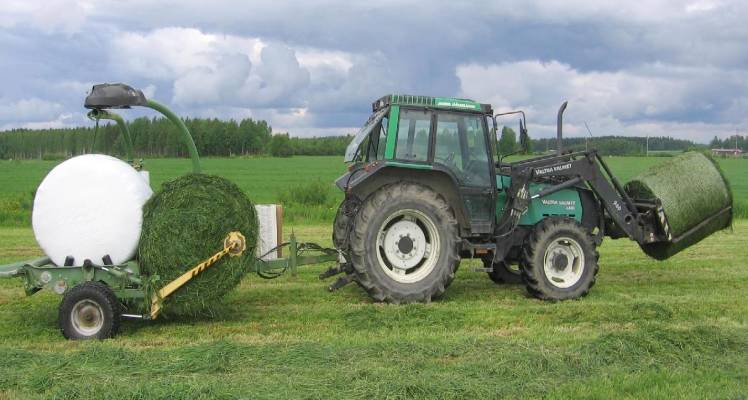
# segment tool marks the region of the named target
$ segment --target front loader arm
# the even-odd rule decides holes
[[[516,174],[521,180],[521,175],[530,175],[530,180],[552,179],[558,183],[531,195],[530,200],[537,199],[564,189],[581,184],[585,184],[595,193],[606,212],[615,225],[631,239],[641,243],[648,243],[663,240],[655,223],[645,217],[631,198],[626,194],[621,185],[596,150],[573,153],[520,162],[513,165],[512,180]],[[656,212],[659,204],[646,205]]]

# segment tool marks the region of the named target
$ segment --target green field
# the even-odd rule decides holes
[[[332,294],[316,276],[328,266],[303,267],[298,276],[267,280],[248,275],[237,290],[231,293],[216,318],[196,320],[126,321],[116,339],[99,342],[67,342],[56,328],[58,296],[45,292],[26,298],[19,280],[0,280],[0,398],[101,398],[114,399],[245,398],[370,399],[451,398],[631,398],[748,399],[748,246],[748,220],[736,220],[733,232],[722,232],[662,263],[647,258],[632,241],[607,239],[601,248],[599,280],[588,297],[577,301],[549,303],[530,298],[520,285],[497,286],[482,273],[470,271],[477,263],[465,261],[444,299],[434,303],[398,306],[372,303],[363,291],[352,285]],[[280,191],[317,179],[328,184],[345,169],[338,157],[296,157],[289,159],[205,159],[206,172],[223,174],[238,183],[258,203],[278,201]],[[31,191],[54,163],[1,161],[0,170],[1,199],[8,201]],[[0,264],[41,255],[29,227],[0,227]],[[304,218],[302,207],[290,207],[296,221],[285,226],[288,234],[292,227],[300,238],[330,246],[330,221],[322,220],[325,211]],[[188,160],[154,160],[147,162],[154,185],[189,170]],[[748,175],[743,172],[746,160],[720,160],[742,205],[748,196]],[[624,180],[663,158],[610,158],[611,168]],[[340,196],[329,186],[330,204]]]
[[[236,398],[381,399],[440,398],[560,398],[745,399],[748,392],[748,271],[746,267],[748,222],[738,221],[734,233],[719,233],[664,263],[647,259],[631,241],[606,241],[602,247],[599,280],[588,297],[578,301],[546,303],[528,297],[521,286],[496,286],[484,274],[469,271],[475,262],[465,262],[443,301],[405,306],[374,304],[354,284],[330,294],[316,277],[324,266],[303,268],[297,277],[286,276],[270,281],[249,275],[228,298],[220,316],[212,320],[167,320],[151,322],[127,321],[116,338],[102,342],[67,342],[56,328],[58,297],[48,292],[25,298],[19,281],[0,281],[0,398],[97,398],[120,399]],[[0,228],[0,263],[39,254],[29,228]],[[329,244],[329,226],[296,227],[297,235]]]
[[[202,162],[205,172],[226,177],[239,185],[255,203],[283,203],[286,210],[286,222],[296,224],[323,224],[333,219],[342,194],[333,184],[334,180],[346,171],[341,157],[311,157],[273,158],[266,157],[248,158],[204,158]],[[0,160],[0,208],[0,226],[29,226],[32,192],[46,175],[59,161],[16,161]],[[719,161],[733,188],[735,200],[736,214],[741,217],[748,217],[748,159],[720,159]],[[190,171],[191,165],[187,159],[146,159],[146,168],[150,171],[152,187],[156,190],[165,181]],[[622,183],[650,166],[668,159],[661,157],[609,157],[607,162]],[[325,189],[326,200],[320,205],[298,204],[287,200],[292,197],[282,193],[311,183],[316,184]]]

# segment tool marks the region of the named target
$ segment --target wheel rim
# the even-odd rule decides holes
[[[439,234],[435,224],[427,215],[420,211],[412,209],[399,210],[388,217],[381,225],[377,237],[377,256],[381,269],[394,280],[401,283],[413,283],[419,281],[431,273],[438,260],[440,247]]]
[[[567,237],[560,237],[555,239],[546,249],[544,257],[544,272],[549,282],[553,285],[559,288],[569,288],[578,282],[581,278],[584,271],[585,263],[584,253],[580,244],[574,239]]]
[[[72,326],[79,335],[86,336],[92,336],[99,332],[103,326],[104,322],[104,313],[100,305],[95,301],[88,299],[84,299],[75,304],[71,312],[71,320]]]

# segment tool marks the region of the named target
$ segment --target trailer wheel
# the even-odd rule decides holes
[[[585,296],[594,284],[598,270],[598,254],[594,240],[589,231],[572,219],[564,218],[549,218],[539,223],[531,234],[529,239],[524,248],[524,257],[522,269],[522,276],[529,294],[544,300],[560,300],[575,299]]]
[[[351,256],[357,282],[374,300],[395,303],[428,302],[443,295],[446,289],[454,278],[459,261],[458,248],[460,241],[455,217],[451,208],[444,198],[429,188],[422,185],[411,183],[396,183],[381,188],[365,200],[355,218],[353,228],[350,233]]]
[[[65,295],[60,305],[58,322],[64,338],[74,340],[97,339],[105,339],[113,337],[116,333],[119,327],[121,311],[121,305],[112,291],[108,286],[99,282],[85,282],[70,289]]]
[[[521,269],[519,265],[512,265],[505,262],[500,262],[492,265],[492,257],[488,257],[482,259],[485,269],[491,268],[493,270],[487,273],[490,279],[497,284],[518,284],[523,282],[521,274]]]

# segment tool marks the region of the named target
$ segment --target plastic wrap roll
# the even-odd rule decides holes
[[[142,223],[142,207],[152,194],[151,188],[141,175],[127,163],[111,156],[92,154],[72,158],[56,166],[44,179],[38,188],[35,196],[32,217],[32,225],[37,242],[48,257],[57,265],[64,265],[66,257],[73,257],[74,265],[82,265],[87,259],[96,265],[104,265],[102,258],[108,255],[115,265],[131,260],[137,251]]]

